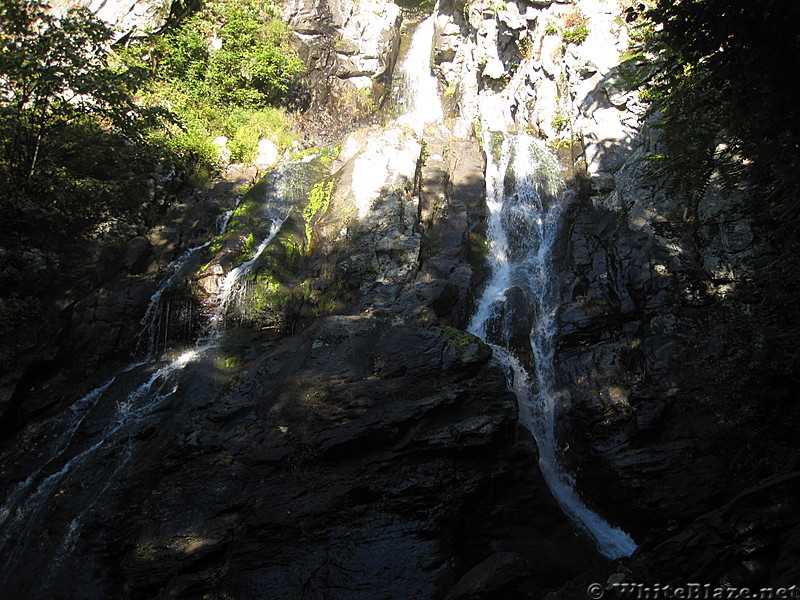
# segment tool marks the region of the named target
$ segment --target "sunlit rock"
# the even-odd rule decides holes
[[[279,150],[276,144],[268,139],[259,139],[257,149],[258,153],[254,161],[254,164],[260,167],[271,167],[277,163],[279,155]]]
[[[158,31],[164,26],[172,8],[173,0],[55,0],[50,3],[54,10],[58,12],[66,12],[69,8],[77,6],[85,6],[100,19],[111,25],[115,32],[115,37],[120,38],[124,36],[145,36]]]

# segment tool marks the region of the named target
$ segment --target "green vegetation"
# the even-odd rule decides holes
[[[241,353],[237,353],[225,357],[223,361],[225,368],[231,369],[236,368],[240,366],[244,363],[244,358]]]
[[[569,116],[566,116],[559,111],[553,118],[551,125],[556,132],[560,132],[569,127],[571,123]]]
[[[566,43],[572,43],[578,45],[583,43],[589,35],[589,30],[586,26],[582,25],[571,29],[565,30],[562,34],[562,40]]]
[[[11,0],[0,5],[0,71],[3,75],[3,92],[0,96],[0,209],[0,219],[8,230],[31,233],[45,224],[61,228],[81,221],[84,228],[126,206],[114,206],[136,177],[151,169],[158,156],[143,140],[144,135],[169,114],[164,109],[139,107],[134,101],[133,96],[141,71],[113,65],[107,45],[113,36],[111,30],[84,9],[73,9],[61,18],[45,13],[46,5],[35,0]]]
[[[545,35],[555,35],[558,33],[558,29],[554,26],[552,25],[548,25],[545,29],[544,31]]]
[[[463,363],[471,363],[482,362],[486,360],[491,356],[491,352],[485,342],[476,336],[470,333],[451,326],[446,326],[441,329],[448,337],[449,342],[454,348],[459,361]]]
[[[502,132],[491,131],[490,134],[490,139],[489,141],[491,153],[494,161],[500,163],[505,137]]]
[[[627,9],[627,18],[638,55],[627,62],[630,85],[646,90],[645,98],[650,101],[650,112],[668,149],[663,171],[675,185],[701,196],[713,173],[721,177],[729,188],[747,179],[784,198],[794,195],[800,181],[800,154],[797,149],[800,132],[800,114],[789,77],[795,70],[794,59],[800,50],[796,29],[800,8],[797,3],[753,2],[742,0],[697,0],[690,2],[659,0],[651,10]],[[792,202],[793,212],[797,212],[798,202]]]
[[[307,246],[310,250],[311,245],[314,219],[319,215],[323,215],[329,208],[335,181],[332,178],[318,183],[314,185],[309,194],[308,201],[303,211],[303,216],[305,223],[305,231]]]
[[[0,97],[0,220],[4,233],[0,253],[0,327],[7,342],[0,350],[0,363],[6,367],[56,329],[58,306],[88,282],[105,281],[119,272],[127,240],[155,223],[186,182],[200,184],[218,168],[218,149],[212,142],[216,136],[227,135],[232,161],[252,160],[259,138],[270,138],[282,149],[294,141],[291,123],[283,106],[291,100],[292,86],[304,68],[289,44],[289,29],[279,20],[277,7],[268,0],[209,0],[181,23],[171,23],[165,32],[122,49],[112,45],[113,31],[84,8],[73,9],[58,17],[40,0],[4,0],[0,5],[0,70],[3,82]],[[103,267],[91,264],[98,255]]]
[[[47,336],[50,329],[57,326],[53,319],[51,289],[68,295],[73,270],[87,257],[86,242],[102,241],[105,245],[99,256],[117,257],[123,249],[119,225],[136,220],[148,225],[160,214],[161,193],[168,193],[168,182],[157,192],[153,184],[169,154],[146,140],[149,132],[170,115],[162,107],[143,108],[133,100],[142,70],[116,65],[108,48],[113,32],[84,9],[73,9],[60,17],[47,13],[47,5],[36,0],[6,0],[0,4],[0,70],[2,81],[0,96],[0,224],[4,233],[0,246],[0,329],[5,342],[0,350],[0,366],[6,367]]]
[[[652,9],[628,8],[627,20],[633,29],[635,55],[626,62],[629,83],[649,105],[648,115],[666,151],[653,158],[673,194],[682,194],[687,204],[687,230],[702,243],[706,234],[697,207],[711,185],[724,191],[745,190],[759,239],[771,249],[755,258],[749,275],[741,274],[730,293],[715,299],[710,327],[713,335],[699,337],[696,367],[703,376],[694,378],[693,396],[711,416],[709,441],[717,452],[731,456],[744,469],[754,469],[795,455],[793,434],[800,419],[795,390],[800,368],[800,353],[796,342],[800,324],[799,296],[800,254],[795,225],[800,209],[800,112],[792,85],[800,43],[796,32],[800,11],[800,3],[756,2],[740,0],[658,0]],[[702,341],[708,339],[716,340],[714,349]]]
[[[471,334],[451,326],[446,326],[442,329],[448,336],[451,342],[458,348],[462,349],[468,347],[470,344],[475,343],[478,338]]]
[[[153,106],[168,105],[182,123],[164,132],[161,141],[173,150],[200,179],[214,171],[218,158],[218,149],[211,143],[217,136],[227,136],[232,162],[248,162],[256,157],[258,139],[269,138],[280,148],[287,148],[294,139],[289,117],[281,105],[289,102],[292,85],[305,68],[290,45],[288,27],[280,20],[277,5],[270,0],[208,0],[200,10],[166,32],[143,43],[133,45],[121,53],[125,63],[147,71],[151,78],[141,94],[141,102]]]
[[[241,237],[238,241],[237,248],[239,253],[236,259],[232,261],[229,268],[234,268],[252,259],[254,256],[256,250],[255,237],[252,231],[249,235]]]
[[[587,26],[587,19],[579,11],[575,11],[566,16],[564,25],[565,29],[562,33],[562,40],[567,44],[572,43],[578,45],[583,43],[589,35],[590,31]]]

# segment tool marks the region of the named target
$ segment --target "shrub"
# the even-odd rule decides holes
[[[289,147],[296,138],[291,122],[284,109],[275,107],[269,107],[261,110],[237,109],[232,112],[225,127],[225,132],[231,140],[228,145],[232,153],[231,158],[232,162],[250,162],[256,157],[258,141],[265,138],[271,140],[280,148]]]
[[[566,44],[572,43],[579,45],[585,41],[589,34],[589,29],[584,25],[579,25],[572,29],[565,30],[562,34],[562,39]]]
[[[293,83],[305,68],[290,43],[288,26],[280,20],[277,8],[269,0],[211,0],[201,10],[171,30],[123,51],[122,56],[125,63],[148,67],[152,77],[141,99],[151,105],[168,105],[177,115],[182,127],[170,127],[165,134],[174,140],[167,145],[176,152],[192,175],[201,179],[217,167],[217,151],[210,142],[221,134],[228,137],[232,161],[247,162],[256,158],[258,139],[269,138],[281,148],[289,147],[294,139],[289,117],[279,106]]]
[[[588,21],[583,14],[576,10],[566,16],[564,24],[564,30],[562,34],[562,40],[568,44],[570,43],[579,44],[583,43],[588,36],[589,32],[587,25]]]
[[[570,119],[566,116],[559,112],[554,117],[552,121],[552,126],[557,132],[561,132],[570,125]]]

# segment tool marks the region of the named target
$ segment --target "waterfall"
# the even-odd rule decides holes
[[[167,267],[167,274],[150,298],[146,311],[140,322],[140,329],[137,337],[140,345],[146,342],[146,359],[151,360],[156,360],[159,349],[159,339],[163,330],[165,338],[162,350],[166,350],[169,330],[169,319],[170,305],[168,301],[164,302],[164,294],[174,286],[185,275],[184,268],[198,252],[209,246],[213,242],[213,237],[204,242],[187,250]],[[228,224],[240,201],[238,197],[234,209],[224,211],[217,216],[216,223],[217,235],[222,235],[226,232]]]
[[[137,438],[147,427],[160,423],[172,397],[178,392],[188,367],[205,368],[197,363],[214,360],[212,352],[224,335],[224,314],[240,300],[243,284],[297,202],[307,197],[312,186],[328,168],[314,154],[279,166],[265,178],[265,193],[254,209],[269,223],[252,257],[228,272],[220,289],[209,324],[192,346],[157,357],[158,323],[166,320],[168,305],[164,300],[172,286],[193,274],[192,258],[209,245],[211,240],[188,250],[168,267],[166,276],[151,296],[141,324],[148,351],[147,359],[126,366],[115,375],[73,403],[59,415],[25,433],[24,439],[38,440],[41,466],[25,480],[13,486],[0,508],[0,580],[12,583],[21,564],[41,575],[34,597],[49,597],[52,577],[59,569],[76,568],[75,561],[65,563],[81,540],[87,515],[103,503],[105,497],[122,489],[137,450]],[[60,510],[59,496],[65,489],[72,497],[71,505],[78,508],[65,516],[63,530],[54,529],[58,520],[53,515]],[[227,224],[236,220],[233,213],[223,215],[218,223],[224,235]],[[41,531],[48,531],[49,540],[40,537]]]
[[[252,270],[260,257],[279,231],[286,217],[273,220],[268,234],[259,244],[254,253],[253,257],[232,269],[226,274],[220,287],[215,307],[209,319],[209,330],[205,338],[212,340],[216,338],[224,325],[225,316],[230,306],[239,304],[243,300],[246,290],[245,280],[247,276]]]
[[[637,546],[624,531],[612,526],[585,505],[575,487],[572,478],[560,465],[555,426],[563,395],[555,380],[554,363],[557,300],[551,255],[564,207],[560,169],[551,153],[537,140],[526,134],[506,134],[485,130],[482,136],[488,164],[486,174],[490,276],[468,329],[493,347],[495,355],[506,368],[510,386],[518,398],[521,421],[535,437],[540,455],[540,469],[554,496],[570,518],[593,537],[600,552],[611,559],[630,555]]]
[[[400,90],[399,99],[404,111],[398,123],[413,127],[418,135],[421,135],[425,125],[438,122],[443,119],[443,112],[438,89],[438,81],[431,71],[433,43],[436,17],[438,13],[438,1],[433,13],[418,25],[413,35],[407,53],[399,64],[400,78]]]
[[[421,142],[425,126],[440,122],[443,118],[443,110],[438,92],[437,81],[431,70],[431,57],[438,4],[433,14],[422,21],[415,29],[408,49],[398,64],[397,77],[399,84],[396,94],[396,100],[403,112],[393,123],[379,131],[372,131],[363,149],[354,160],[352,182],[352,201],[357,209],[360,221],[366,219],[372,209],[374,201],[381,195],[381,190],[397,188],[413,180],[416,167],[422,149]]]

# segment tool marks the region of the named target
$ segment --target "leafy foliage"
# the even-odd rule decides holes
[[[152,56],[160,80],[177,79],[183,83],[186,91],[192,91],[196,97],[218,103],[250,108],[259,108],[281,100],[295,78],[303,72],[303,65],[289,44],[289,29],[279,18],[276,6],[262,0],[248,0],[237,2],[219,1],[207,3],[206,8],[191,17],[179,27],[157,39]],[[212,39],[216,43],[210,46],[206,39]]]
[[[276,6],[268,0],[212,0],[182,23],[142,44],[133,45],[122,52],[125,62],[148,71],[151,79],[141,98],[149,105],[168,104],[184,126],[167,132],[164,141],[178,152],[190,169],[198,173],[211,170],[217,160],[217,151],[210,141],[223,134],[231,140],[232,161],[245,161],[254,159],[259,137],[270,137],[281,147],[286,147],[293,140],[285,111],[277,107],[289,100],[294,83],[305,68],[290,44],[288,27],[280,19]]]
[[[628,21],[635,24],[640,55],[628,62],[635,74],[634,83],[644,87],[651,102],[651,112],[667,146],[666,169],[673,179],[700,193],[715,171],[731,187],[747,176],[784,196],[797,188],[800,177],[800,109],[794,97],[798,77],[794,62],[800,51],[800,39],[796,33],[796,24],[800,18],[800,4],[770,0],[658,0],[652,9],[628,9]]]
[[[170,115],[160,107],[143,108],[134,102],[133,95],[141,75],[141,70],[114,65],[108,45],[112,37],[112,31],[83,8],[73,9],[61,17],[48,13],[46,5],[36,0],[9,0],[0,5],[0,70],[3,80],[0,104],[0,220],[15,238],[45,240],[54,233],[80,235],[101,221],[138,208],[135,204],[143,196],[135,190],[145,185],[141,174],[152,173],[160,153],[143,141],[147,131]]]
[[[165,153],[145,140],[149,131],[171,115],[162,107],[144,108],[135,102],[134,95],[142,70],[117,64],[109,47],[113,32],[84,8],[72,9],[61,17],[48,12],[48,6],[38,0],[3,0],[0,6],[0,220],[4,236],[0,242],[0,326],[4,343],[0,345],[0,368],[6,367],[33,348],[56,328],[52,298],[68,294],[70,278],[80,273],[89,279],[93,274],[79,271],[87,257],[89,240],[103,238],[114,241],[130,222],[150,219],[155,198],[153,182]]]
[[[750,207],[760,243],[771,251],[759,253],[750,266],[752,272],[710,310],[710,342],[700,340],[697,358],[702,374],[695,398],[713,414],[710,443],[745,470],[759,471],[763,464],[776,465],[795,454],[793,435],[800,418],[795,390],[800,364],[796,341],[800,325],[800,309],[796,301],[800,290],[800,250],[795,223],[800,207],[800,108],[795,98],[798,77],[795,62],[800,50],[800,38],[797,34],[800,3],[774,0],[657,0],[652,8],[629,8],[627,19],[633,26],[636,55],[627,63],[631,84],[640,87],[640,98],[650,103],[649,114],[666,149],[657,161],[674,188],[683,190],[692,207],[701,197],[712,180],[726,188],[746,187],[754,201]]]
[[[574,28],[565,30],[562,34],[562,39],[566,44],[572,43],[578,45],[582,44],[585,41],[589,34],[589,30],[587,26],[583,25],[579,25]]]
[[[313,186],[309,194],[308,201],[306,206],[303,211],[303,216],[305,224],[306,238],[307,247],[310,249],[312,242],[313,223],[316,216],[324,214],[328,209],[330,205],[334,184],[334,180],[323,180]]]
[[[134,138],[139,138],[144,130],[166,115],[165,111],[154,108],[144,110],[133,102],[132,95],[140,75],[136,69],[120,69],[110,66],[108,44],[113,34],[105,24],[93,18],[86,8],[71,9],[63,18],[45,12],[47,6],[37,0],[9,0],[0,7],[0,71],[3,75],[3,90],[0,96],[0,156],[3,168],[16,184],[32,179],[50,143],[70,126],[80,123],[96,123],[106,131]]]
[[[586,39],[590,32],[587,25],[588,21],[584,15],[578,11],[574,11],[565,17],[564,31],[562,33],[562,40],[567,44],[572,43],[578,45],[582,44]]]

